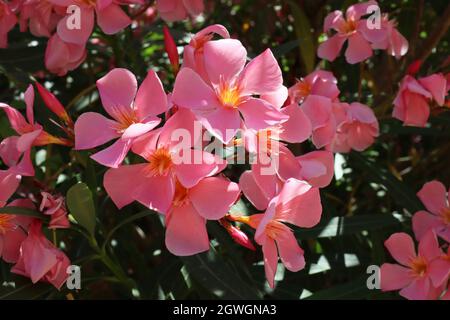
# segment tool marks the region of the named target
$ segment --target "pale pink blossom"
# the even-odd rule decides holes
[[[256,242],[262,246],[264,257],[265,274],[271,288],[274,288],[274,280],[277,269],[278,261],[278,256],[289,271],[296,272],[303,269],[305,265],[304,253],[303,249],[299,246],[293,232],[285,223],[304,228],[310,228],[316,225],[320,220],[322,212],[319,190],[311,186],[306,182],[295,179],[289,179],[285,184],[279,195],[271,200],[265,213],[240,218],[235,220],[246,223],[256,229],[255,238]]]
[[[330,147],[330,149],[334,152],[346,153],[352,150],[363,151],[372,145],[379,134],[379,123],[371,108],[360,103],[354,103],[349,104],[343,103],[339,104],[345,114],[344,119],[338,123],[336,135]],[[337,113],[335,108],[335,110],[335,116]],[[334,104],[335,107],[338,104]]]
[[[67,15],[59,21],[57,28],[57,32],[59,36],[64,42],[83,45],[87,42],[94,28],[95,17],[100,28],[104,33],[109,35],[117,33],[131,24],[131,20],[119,5],[139,4],[143,4],[143,0],[100,0],[96,1],[88,0],[46,0],[58,6],[68,7],[72,5],[77,5],[80,9],[80,28],[70,28],[71,24],[67,21],[71,19],[71,15]]]
[[[380,49],[387,50],[388,53],[398,59],[405,55],[408,51],[409,46],[408,42],[402,34],[398,31],[396,27],[397,23],[395,20],[389,20],[388,15],[384,14],[381,21],[382,25],[382,29],[386,30],[387,36],[381,41],[377,43],[373,43],[372,46],[375,49]]]
[[[206,83],[195,71],[189,68],[182,68],[175,82],[172,99],[174,104],[192,110],[208,131],[227,145],[242,125],[247,129],[259,130],[272,127],[286,121],[288,117],[282,114],[277,107],[263,99],[254,97],[274,94],[283,88],[281,71],[275,58],[269,49],[254,59],[246,65],[247,51],[238,40],[230,39],[223,39],[215,41],[210,41],[204,44],[204,59],[205,67],[210,83]]]
[[[440,237],[450,243],[450,194],[442,183],[438,181],[432,181],[425,184],[417,194],[417,195],[425,206],[427,211],[422,210],[415,213],[412,220],[414,233],[417,239],[420,240],[429,230],[433,230]]]
[[[404,125],[413,126],[424,127],[426,124],[430,115],[430,101],[433,100],[440,106],[445,105],[445,98],[448,92],[447,81],[443,74],[437,73],[417,80],[409,75],[405,76],[401,83],[399,91],[394,101],[393,117],[403,121]]]
[[[443,287],[436,287],[433,283],[432,279],[440,277],[442,270],[438,269],[434,270],[430,268],[431,262],[443,255],[440,249],[434,232],[430,231],[423,236],[419,243],[417,254],[416,252],[413,240],[407,233],[398,233],[394,234],[386,240],[385,245],[391,255],[399,264],[394,264],[386,263],[381,266],[380,277],[381,290],[388,291],[400,290],[399,294],[404,297],[410,300],[424,300],[437,299],[442,291]]]
[[[162,120],[155,116],[167,112],[167,98],[160,80],[154,71],[149,71],[147,76],[139,88],[135,77],[129,70],[117,68],[111,71],[105,76],[96,82],[103,106],[106,111],[114,120],[109,119],[99,113],[89,112],[82,114],[75,123],[75,150],[81,150],[90,149],[104,144],[109,141],[117,139],[111,146],[91,156],[97,162],[108,167],[117,168],[123,161],[131,147],[134,140],[155,128]]]
[[[361,18],[368,14],[367,9],[372,5],[377,5],[377,1],[367,1],[369,2],[360,3],[353,5],[348,8],[344,17],[343,12],[337,10],[331,13],[325,18],[324,25],[324,32],[328,33],[331,29],[337,32],[328,38],[325,42],[321,43],[318,49],[318,56],[333,62],[339,54],[345,42],[348,40],[348,46],[345,53],[346,59],[348,63],[353,64],[364,61],[373,55],[371,43],[383,42],[387,35],[387,31],[383,27],[379,29],[375,28],[371,29],[368,26],[368,21]]]
[[[20,8],[20,28],[22,32],[25,32],[28,28],[33,35],[39,37],[50,37],[56,28],[58,22],[66,15],[66,11],[64,7],[54,5],[54,4],[47,0],[25,0]]]
[[[169,22],[180,21],[190,17],[188,16],[195,17],[201,14],[204,10],[204,0],[156,0],[156,8],[158,12],[162,19]]]
[[[20,255],[17,262],[10,271],[23,276],[29,277],[34,284],[40,281],[48,282],[58,289],[60,289],[68,277],[67,270],[70,264],[68,257],[60,250],[55,247],[44,235],[41,229],[43,223],[36,219],[29,227],[27,238],[22,243],[20,249]]]

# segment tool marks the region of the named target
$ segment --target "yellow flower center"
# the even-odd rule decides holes
[[[427,262],[420,256],[413,259],[410,265],[414,275],[422,277],[423,276],[424,276],[427,271]]]
[[[307,82],[303,80],[300,80],[295,86],[295,98],[301,100],[307,97],[311,92],[311,85]]]
[[[6,232],[14,230],[17,226],[16,224],[11,221],[16,217],[14,215],[4,214],[0,214],[0,234],[5,234]]]
[[[343,32],[346,34],[350,34],[356,31],[357,23],[353,20],[347,20],[344,24],[343,28]]]
[[[222,83],[221,83],[218,90],[218,98],[222,106],[229,108],[237,108],[241,102],[240,90],[238,87],[234,86],[230,86],[226,84]]]
[[[154,175],[164,176],[168,174],[173,164],[172,159],[170,152],[168,148],[163,147],[158,149],[151,154],[148,159],[149,163],[148,168],[151,174]]]
[[[124,133],[125,130],[132,125],[139,122],[138,118],[134,110],[124,110],[121,108],[117,108],[116,117],[119,124],[116,129],[120,134]]]

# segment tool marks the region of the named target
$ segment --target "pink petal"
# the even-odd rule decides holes
[[[450,276],[450,263],[449,261],[442,258],[438,259],[436,259],[430,263],[429,267],[428,265],[428,270],[430,278],[432,282],[435,287],[439,287],[446,284],[446,283]]]
[[[42,129],[38,129],[28,133],[22,134],[19,138],[17,142],[17,148],[19,152],[24,152],[30,149],[33,145],[37,138],[43,133]]]
[[[243,115],[245,124],[247,128],[257,130],[265,129],[279,124],[287,120],[288,116],[282,113],[271,105],[261,99],[251,98],[239,106],[239,110]]]
[[[281,87],[283,82],[282,73],[277,61],[273,55],[271,49],[266,49],[263,53],[254,58],[245,68],[241,74],[239,82],[243,89],[242,95],[250,95],[255,94],[260,95],[277,91]]]
[[[369,42],[363,37],[360,33],[356,32],[348,38],[349,42],[348,43],[348,47],[345,53],[346,59],[348,63],[353,64],[361,62],[367,59],[372,56],[372,49]]]
[[[430,113],[430,109],[428,103],[424,97],[418,94],[413,93],[409,93],[404,96],[406,109],[405,111],[404,124],[412,126],[425,127],[429,117]]]
[[[26,120],[19,111],[3,103],[0,103],[0,108],[4,110],[8,118],[10,124],[13,129],[19,134],[23,133],[24,128],[28,126],[28,122]]]
[[[315,187],[322,188],[328,186],[331,182],[334,175],[334,157],[332,152],[326,151],[314,151],[306,154],[302,156],[297,157],[301,167],[300,173],[300,177]]]
[[[202,0],[183,0],[183,3],[185,7],[191,16],[195,16],[193,17],[200,15],[204,10],[204,1]]]
[[[238,110],[231,108],[226,108],[220,107],[213,112],[206,114],[197,114],[197,117],[201,122],[208,132],[213,135],[226,145],[235,137],[237,131],[241,126],[241,119]]]
[[[72,25],[67,20],[72,18],[70,15],[66,15],[63,19],[60,20],[57,26],[57,31],[60,38],[64,41],[69,43],[80,44],[85,44],[88,40],[91,34],[94,27],[94,10],[91,8],[87,8],[81,7],[80,16],[80,28],[75,28],[71,30],[68,27],[68,25]]]
[[[381,267],[380,274],[380,282],[381,290],[386,291],[390,291],[397,290],[401,289],[405,287],[411,282],[410,273],[409,269],[399,265],[395,264],[384,263]]]
[[[24,98],[26,105],[26,113],[28,121],[30,124],[34,124],[34,113],[33,108],[35,96],[34,89],[32,85],[29,85],[27,89],[24,94]]]
[[[105,166],[112,168],[117,168],[123,161],[131,147],[131,140],[124,140],[120,139],[115,142],[109,147],[103,150],[92,155],[91,158],[97,162]]]
[[[264,257],[264,262],[265,272],[266,278],[271,288],[274,288],[274,282],[277,269],[278,262],[278,258],[277,249],[275,243],[275,241],[267,237],[265,241],[262,248]]]
[[[177,177],[181,184],[186,188],[190,188],[196,185],[199,181],[208,176],[214,175],[221,171],[224,168],[222,159],[210,153],[199,150],[184,150],[184,152],[189,153],[188,161],[184,161],[183,163],[179,163],[175,164],[174,168]]]
[[[111,4],[105,8],[97,11],[97,22],[100,27],[104,33],[110,35],[115,34],[124,29],[131,23],[131,19],[127,15],[120,7],[120,6],[115,4]]]
[[[327,32],[332,28],[337,31],[341,29],[345,23],[345,19],[344,19],[342,11],[336,10],[327,15],[324,21],[323,31],[326,33]]]
[[[278,174],[280,178],[284,181],[289,179],[293,177],[298,178],[301,170],[301,166],[295,157],[292,153],[287,147],[281,146],[279,152],[278,157],[279,165]]]
[[[283,106],[286,101],[288,97],[288,89],[284,86],[280,86],[277,91],[261,95],[260,98],[266,101],[270,104],[277,108],[279,108]]]
[[[146,175],[143,179],[143,184],[142,182],[134,195],[135,200],[139,202],[150,209],[155,210],[163,214],[167,213],[173,200],[175,192],[175,183],[174,179],[170,176],[150,176]]]
[[[20,247],[22,243],[26,238],[26,234],[20,227],[12,231],[7,232],[3,237],[3,251],[0,250],[2,253],[2,257],[5,262],[10,263],[14,263],[18,260],[20,253]]]
[[[144,123],[135,123],[128,127],[124,132],[121,138],[125,140],[130,139],[134,139],[139,137],[145,134],[153,129],[160,124],[161,120],[160,118],[155,117],[151,119],[147,119],[148,122]]]
[[[11,167],[17,164],[20,158],[21,154],[19,150],[17,148],[17,142],[19,138],[18,136],[10,136],[12,137],[5,138],[0,144],[0,157],[3,162],[6,166]]]
[[[252,171],[245,171],[241,176],[239,181],[239,185],[241,189],[246,197],[252,204],[255,208],[261,211],[266,209],[268,204],[272,197],[269,196],[264,193],[264,190],[261,189],[256,182],[254,177]]]
[[[297,272],[301,270],[305,267],[305,263],[304,252],[298,244],[297,240],[295,237],[293,232],[285,232],[281,238],[277,238],[276,242],[281,260],[287,269],[293,272]]]
[[[171,149],[188,148],[196,147],[201,148],[201,142],[203,130],[201,123],[196,118],[193,112],[188,109],[180,108],[177,112],[168,119],[162,128],[158,145],[170,146]],[[181,134],[184,139],[180,144],[179,138],[176,134]]]
[[[128,114],[132,111],[133,101],[136,95],[137,89],[137,80],[133,73],[132,73],[126,69],[116,68],[111,71],[106,75],[97,81],[97,85],[103,106],[110,116],[120,122],[124,114]]]
[[[434,99],[438,104],[439,106],[443,106],[445,103],[445,98],[447,94],[447,82],[445,77],[441,74],[434,74],[427,77],[422,78],[418,80],[421,85],[431,93]]]
[[[74,127],[75,135],[75,150],[81,150],[90,149],[102,145],[111,140],[120,137],[120,133],[118,131],[119,124],[116,122],[107,118],[100,114],[92,112],[88,112],[81,115],[77,120]]]
[[[247,57],[247,52],[246,50],[240,41],[233,39],[221,39],[219,40],[206,42],[204,46],[204,62],[210,81],[214,84],[218,84],[222,81],[228,83],[238,76],[243,69],[245,65]]]
[[[227,214],[231,207],[237,200],[240,193],[239,186],[235,183],[223,178],[215,177],[210,177],[202,180],[195,186],[189,190],[189,198],[192,202],[193,205],[199,214],[206,219],[211,220],[217,220],[223,218]]]
[[[168,107],[167,97],[162,84],[160,80],[155,71],[152,70],[148,72],[147,76],[141,85],[137,93],[135,102],[136,110],[138,116],[141,120],[145,120],[147,117],[161,114],[167,111]]]
[[[318,50],[317,54],[321,59],[325,59],[329,61],[334,61],[339,54],[345,41],[347,40],[347,38],[340,35],[341,34],[337,34],[329,38],[324,42],[320,44]]]
[[[308,228],[315,226],[320,220],[322,212],[322,208],[319,190],[310,186],[307,182],[294,179],[288,179],[286,182],[281,192],[280,192],[276,207],[276,215],[277,219],[293,224],[299,227]]]
[[[441,222],[439,217],[433,215],[426,211],[419,211],[414,214],[412,221],[412,225],[413,229],[416,239],[420,241],[425,234],[430,230],[437,230],[441,226]]]
[[[200,253],[209,250],[209,241],[204,218],[199,215],[194,207],[189,203],[183,206],[173,208],[167,219],[166,225],[167,225],[165,242],[168,250],[173,254],[179,256],[188,256]]]
[[[303,109],[296,104],[292,104],[288,106],[281,109],[281,112],[290,117],[287,121],[282,124],[282,130],[280,134],[280,139],[287,142],[292,143],[300,143],[306,140],[311,136],[312,132],[312,128],[311,123],[309,119],[304,112]]]
[[[442,183],[438,181],[434,180],[425,184],[417,194],[417,195],[423,203],[427,209],[429,211],[437,215],[439,215],[443,209],[447,207],[446,200],[446,193],[447,191]]]
[[[426,278],[422,277],[417,279],[412,282],[411,283],[411,284],[400,291],[400,295],[404,297],[409,300],[427,300],[429,296],[430,292],[430,282],[428,278]]]
[[[415,258],[416,254],[413,240],[408,234],[404,233],[395,233],[388,238],[385,242],[385,245],[391,255],[396,261],[405,266],[409,266],[411,259]]]
[[[119,209],[121,209],[135,200],[134,196],[143,181],[145,181],[143,178],[147,164],[139,164],[135,165],[130,165],[118,167],[117,169],[109,169],[105,174],[103,183],[106,191],[111,198],[111,199]],[[133,180],[129,178],[133,176]]]
[[[423,236],[419,243],[418,249],[418,253],[420,256],[425,258],[426,260],[431,261],[443,255],[443,253],[439,247],[439,244],[435,233],[431,230],[430,230]]]
[[[184,108],[195,109],[213,110],[219,106],[218,100],[216,95],[212,88],[207,85],[196,72],[188,68],[182,68],[180,72],[179,72],[175,81],[172,97],[172,101],[174,104]]]

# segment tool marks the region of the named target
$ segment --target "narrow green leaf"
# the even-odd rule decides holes
[[[18,207],[4,207],[0,208],[0,214],[9,214],[27,216],[37,218],[43,220],[48,220],[48,217],[47,217],[40,213],[34,210],[28,208]]]
[[[300,42],[300,54],[308,74],[314,70],[316,56],[316,52],[315,43],[313,37],[312,29],[308,17],[305,13],[302,7],[295,2],[290,0],[288,0],[294,20],[294,27],[297,37]]]
[[[91,192],[87,185],[83,183],[78,183],[69,189],[66,199],[68,208],[70,213],[80,225],[86,229],[90,234],[90,235],[94,235],[95,229],[95,221],[96,217],[95,212],[95,208]]]
[[[404,221],[404,217],[400,215],[384,214],[370,214],[365,215],[360,215],[349,217],[334,217],[327,220],[323,220],[315,227],[307,229],[296,229],[295,233],[298,239],[324,238],[331,237],[336,237],[344,235],[353,234],[363,231],[371,231],[399,225],[400,223]]]
[[[308,297],[307,300],[324,300],[357,299],[361,299],[368,296],[373,293],[367,286],[367,276],[362,276],[355,280],[341,285],[337,285],[331,288],[319,291]]]

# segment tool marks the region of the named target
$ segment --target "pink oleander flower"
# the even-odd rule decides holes
[[[45,65],[47,69],[51,72],[60,76],[65,76],[68,72],[73,70],[79,67],[83,62],[87,56],[87,52],[84,44],[80,45],[79,44],[67,43],[62,40],[61,39],[58,34],[55,33],[49,40],[47,44],[45,55]]]
[[[40,281],[48,282],[58,289],[60,289],[65,282],[68,276],[66,272],[70,264],[68,257],[60,250],[55,247],[44,235],[41,229],[43,224],[38,220],[36,220],[30,225],[27,238],[22,242],[20,250],[20,255],[17,262],[10,271],[12,272],[30,278],[33,283]]]
[[[14,27],[17,22],[17,18],[15,14],[11,9],[8,2],[3,0],[0,0],[0,48],[6,48],[8,44],[8,32]]]
[[[34,94],[34,90],[32,85],[30,85],[24,94],[24,98],[26,105],[26,119],[15,109],[3,103],[0,103],[0,109],[4,110],[9,120],[11,126],[20,136],[17,142],[17,148],[20,153],[25,152],[33,146],[41,146],[50,144],[71,145],[70,141],[56,137],[44,131],[42,126],[34,121],[34,112],[33,108],[35,95]]]
[[[386,263],[382,265],[380,270],[381,290],[388,291],[400,290],[399,294],[409,300],[430,300],[437,299],[442,292],[443,287],[434,287],[432,279],[435,277],[439,277],[442,270],[433,270],[430,268],[431,262],[443,255],[440,249],[434,232],[429,232],[419,241],[418,254],[416,253],[413,240],[407,233],[395,233],[386,240],[385,245],[391,255],[400,264],[394,264]]]
[[[382,25],[382,29],[386,30],[387,35],[382,41],[377,43],[373,43],[372,46],[375,49],[380,49],[387,50],[388,54],[398,59],[405,55],[408,51],[409,46],[408,42],[402,34],[398,31],[396,27],[397,23],[395,20],[389,20],[388,15],[384,14],[381,21]]]
[[[93,30],[96,15],[97,23],[103,32],[108,35],[115,34],[127,27],[131,23],[131,19],[127,15],[121,8],[120,5],[139,4],[143,4],[143,0],[46,0],[58,6],[68,7],[72,5],[77,5],[80,9],[80,17],[81,23],[80,28],[71,28],[71,22],[67,20],[71,19],[71,15],[67,15],[59,21],[57,28],[57,32],[59,36],[64,42],[83,45],[87,42]]]
[[[378,121],[371,108],[360,103],[355,103],[350,104],[340,103],[340,105],[346,114],[344,120],[339,123],[334,141],[330,146],[330,149],[334,152],[346,153],[352,150],[361,151],[365,150],[374,143],[375,139],[379,134],[379,126]]]
[[[165,241],[167,249],[176,256],[188,256],[210,250],[209,240],[206,228],[206,220],[218,220],[222,218],[227,214],[231,207],[238,199],[240,192],[238,185],[222,177],[209,177],[203,179],[194,186],[190,188],[186,188],[180,182],[175,182],[175,191],[172,203],[166,215],[166,236]]]
[[[247,199],[259,210],[265,210],[270,202],[282,189],[285,182],[291,178],[307,181],[311,185],[316,188],[323,188],[330,184],[334,174],[334,158],[332,153],[328,151],[314,151],[301,156],[296,157],[286,148],[282,148],[280,154],[279,163],[279,167],[275,169],[274,174],[266,174],[264,170],[271,166],[256,164],[252,165],[252,169],[244,172],[241,176],[239,181],[240,187]]]
[[[54,196],[46,192],[41,192],[42,200],[39,209],[43,214],[51,216],[50,217],[49,229],[64,229],[70,227],[70,223],[67,216],[67,209],[66,209],[64,197],[60,196]]]
[[[435,74],[416,80],[412,76],[408,75],[404,77],[401,83],[399,91],[394,101],[393,117],[403,121],[404,125],[413,126],[424,127],[426,124],[430,115],[430,110],[429,101],[434,99],[439,106],[443,106],[445,103],[445,98],[448,92],[447,81],[443,74]]]
[[[35,172],[31,159],[31,148],[24,152],[20,152],[17,148],[19,137],[13,136],[3,140],[0,144],[0,157],[2,161],[9,169],[4,170],[0,170],[0,206],[4,206],[11,196],[15,193],[19,186],[22,178],[22,176],[34,176]]]
[[[0,256],[6,263],[16,263],[19,257],[21,244],[26,238],[28,228],[33,218],[25,216],[9,214],[0,214]],[[34,209],[34,205],[31,200],[23,199],[19,199],[11,202],[8,206],[11,207],[22,207],[32,209]]]
[[[135,201],[139,202],[152,209],[165,213],[169,210],[175,195],[177,180],[184,188],[192,188],[204,178],[215,175],[224,169],[226,165],[222,159],[210,153],[191,148],[196,145],[195,141],[180,143],[177,133],[188,133],[192,139],[194,135],[195,116],[188,110],[180,109],[166,122],[164,126],[147,134],[134,142],[132,151],[145,159],[146,163],[127,165],[108,170],[104,177],[104,186],[113,201],[119,209]]]
[[[56,28],[57,24],[66,14],[65,8],[54,4],[47,0],[25,0],[20,8],[20,31],[25,33],[28,28],[33,35],[39,37],[51,37],[51,36]]]
[[[327,39],[325,42],[321,43],[318,49],[318,56],[323,59],[334,61],[339,54],[345,42],[348,40],[348,46],[345,53],[346,59],[348,63],[353,64],[363,61],[371,57],[373,53],[371,44],[383,42],[387,35],[387,31],[383,27],[379,29],[369,29],[367,20],[360,17],[367,15],[368,8],[373,5],[377,5],[377,1],[370,1],[362,3],[356,4],[349,7],[346,12],[345,17],[342,11],[335,11],[331,13],[325,18],[324,25],[324,32],[326,33],[333,29],[336,33]]]
[[[322,208],[319,191],[318,189],[311,186],[306,182],[295,179],[289,179],[285,184],[279,195],[271,200],[265,213],[253,215],[249,217],[240,217],[235,220],[240,221],[248,224],[256,229],[255,238],[256,242],[262,246],[266,277],[271,288],[274,288],[274,280],[278,263],[278,255],[280,256],[283,263],[288,270],[295,272],[303,269],[305,265],[304,253],[303,249],[299,246],[293,232],[285,223],[287,223],[304,228],[310,228],[316,225],[320,220],[322,212]]]
[[[188,16],[195,17],[201,14],[204,10],[204,5],[203,0],[156,0],[156,8],[159,14],[163,20],[170,22],[179,21],[188,18]]]
[[[417,195],[425,206],[428,211],[419,211],[415,213],[412,220],[413,228],[416,237],[419,241],[429,230],[433,230],[436,234],[446,241],[450,243],[450,194],[442,183],[438,181],[432,181],[425,184],[417,194]]]
[[[135,77],[129,70],[117,68],[111,71],[105,76],[96,82],[103,106],[106,111],[114,120],[109,119],[98,113],[88,112],[81,115],[75,123],[75,150],[81,150],[90,149],[102,145],[111,140],[117,139],[115,143],[90,157],[106,167],[116,168],[123,162],[135,139],[154,129],[162,120],[155,116],[166,112],[168,106],[167,97],[161,82],[154,71],[150,71],[139,88]]]
[[[206,83],[195,71],[189,68],[182,68],[177,77],[175,82],[172,99],[173,103],[181,107],[191,109],[209,132],[227,145],[242,125],[247,129],[259,130],[274,126],[286,121],[287,117],[280,112],[277,107],[263,99],[254,97],[256,95],[260,96],[271,95],[283,90],[287,90],[282,84],[282,74],[277,62],[269,49],[254,59],[246,65],[247,51],[238,40],[227,39],[206,42],[203,47],[205,68],[211,83]],[[240,119],[242,114],[244,120]]]
[[[309,95],[314,95],[326,97],[333,101],[337,99],[340,93],[340,92],[337,86],[337,80],[331,72],[323,70],[316,70],[305,77],[297,81],[298,82],[289,89],[289,96],[292,102],[298,103],[302,103]]]
[[[188,68],[194,70],[197,74],[201,76],[204,81],[208,83],[209,79],[205,66],[204,51],[204,46],[207,42],[212,41],[214,35],[218,35],[225,39],[229,39],[230,37],[228,30],[222,25],[216,24],[207,27],[196,33],[190,41],[189,44],[184,47],[183,58],[183,63],[182,68]]]

